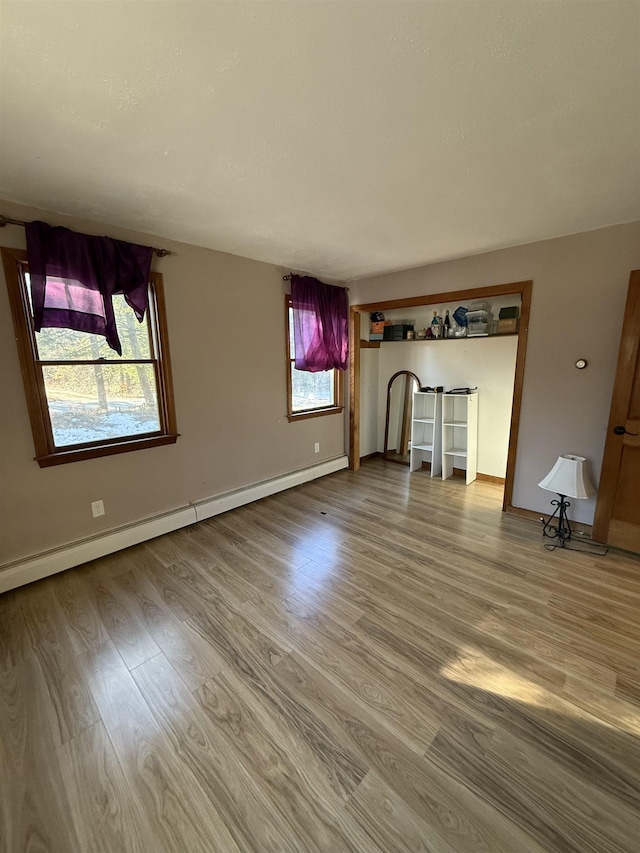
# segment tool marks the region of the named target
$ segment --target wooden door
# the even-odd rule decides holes
[[[612,400],[595,521],[593,529],[593,539],[618,547],[640,553],[640,270],[635,270],[631,274]]]

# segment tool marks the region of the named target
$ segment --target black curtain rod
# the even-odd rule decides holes
[[[292,274],[287,274],[282,276],[282,280],[285,281],[289,281],[291,280]],[[342,286],[344,290],[349,291],[349,288],[345,286]]]
[[[9,224],[25,227],[28,223],[24,221],[7,217],[0,215],[0,228],[4,227]],[[158,248],[152,247],[155,254],[159,257],[164,257],[173,253],[170,251],[162,248]]]

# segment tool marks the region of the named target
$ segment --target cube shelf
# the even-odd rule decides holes
[[[430,477],[440,476],[442,469],[441,434],[442,417],[441,410],[442,394],[417,391],[413,395],[410,466],[411,471],[421,468],[423,462],[429,463],[431,468]]]
[[[442,402],[442,478],[447,479],[452,476],[454,467],[465,467],[465,480],[467,485],[475,480],[477,476],[477,434],[478,412],[478,396],[477,391],[469,394],[444,394]]]
[[[443,480],[451,477],[455,468],[464,468],[466,485],[473,482],[477,476],[478,393],[474,392],[467,394],[439,394],[432,392],[414,392],[413,401],[411,440],[410,471],[414,471],[422,467],[423,462],[430,463],[430,477],[441,476]]]

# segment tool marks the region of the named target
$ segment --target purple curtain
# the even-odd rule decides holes
[[[35,331],[50,327],[71,329],[104,336],[109,346],[121,355],[122,351],[115,321],[112,297],[122,293],[140,323],[144,318],[148,300],[148,284],[153,248],[104,237],[96,237],[75,232],[63,227],[52,227],[43,222],[36,221],[26,224],[27,250]]]
[[[312,277],[306,277],[291,274],[294,331],[295,363],[296,369],[308,372],[318,372],[332,369],[345,370],[347,366],[348,354],[348,303],[347,292],[345,288],[325,284]]]

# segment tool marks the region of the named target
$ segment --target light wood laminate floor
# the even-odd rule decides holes
[[[501,490],[491,483],[432,480],[394,464],[373,460],[356,473],[339,473],[0,596],[0,848],[1,852],[220,853],[277,851],[481,853],[636,853],[640,847],[640,560],[615,552],[605,556],[544,550],[539,526],[500,513]]]

